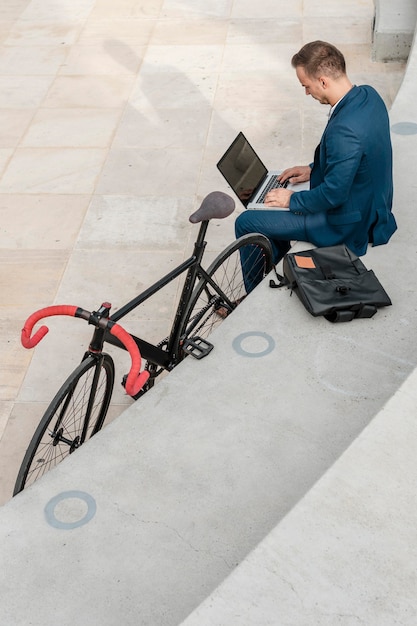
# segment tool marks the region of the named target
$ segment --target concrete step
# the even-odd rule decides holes
[[[376,0],[376,10],[373,40],[373,56],[376,61],[398,61],[407,59],[412,45],[417,17],[417,3],[413,0],[397,0],[393,3],[392,0]]]

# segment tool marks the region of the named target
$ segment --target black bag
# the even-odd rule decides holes
[[[371,318],[376,312],[378,307],[387,306],[393,304],[372,270],[368,270],[357,256],[344,245],[339,245],[330,247],[318,248],[286,254],[283,260],[283,269],[284,277],[277,275],[280,281],[278,285],[271,279],[270,287],[281,287],[286,286],[295,292],[308,311],[314,316],[323,316],[331,322],[341,322],[350,321],[355,318]]]

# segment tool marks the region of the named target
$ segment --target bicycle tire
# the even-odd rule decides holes
[[[36,430],[28,447],[19,470],[14,489],[13,496],[34,482],[70,454],[102,428],[108,409],[114,385],[114,363],[109,354],[94,355],[88,354],[62,385],[45,412]]]
[[[217,313],[223,306],[221,299],[206,279],[202,278],[197,285],[184,315],[184,323],[180,334],[182,342],[196,337],[204,339],[236,308],[247,294],[244,282],[241,257],[242,248],[253,248],[248,250],[244,268],[247,275],[256,266],[256,270],[263,279],[273,268],[272,248],[269,239],[259,233],[245,235],[231,243],[213,262],[206,272],[234,305],[232,309],[227,308],[227,315],[221,316]]]

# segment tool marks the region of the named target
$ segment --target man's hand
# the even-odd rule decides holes
[[[289,204],[291,195],[292,195],[293,191],[283,188],[276,188],[278,189],[273,189],[266,194],[264,202],[265,206],[272,207],[289,208]]]
[[[287,169],[282,172],[278,178],[281,183],[283,183],[287,181],[292,184],[296,184],[304,182],[310,180],[311,170],[310,166],[295,166]]]

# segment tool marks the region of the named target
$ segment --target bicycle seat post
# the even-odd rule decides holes
[[[206,244],[205,238],[209,223],[209,219],[201,222],[196,241],[195,240],[194,247],[193,255],[200,263]]]

